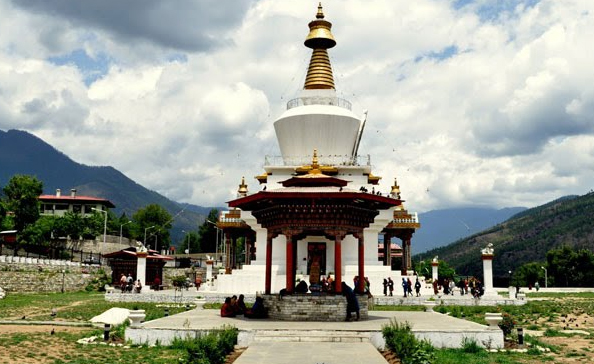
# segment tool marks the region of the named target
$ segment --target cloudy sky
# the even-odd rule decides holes
[[[19,129],[34,133],[81,164],[113,166],[137,182],[176,201],[208,206],[219,205],[233,198],[243,174],[253,192],[259,187],[252,177],[263,172],[264,155],[280,155],[272,124],[290,101],[302,88],[311,51],[302,45],[308,31],[307,23],[315,17],[317,1],[196,0],[192,1],[114,0],[90,1],[66,0],[0,0],[0,130]],[[332,22],[337,46],[330,51],[339,96],[350,100],[357,114],[370,111],[359,153],[371,155],[375,175],[383,176],[380,189],[387,191],[396,176],[411,210],[421,211],[458,206],[534,206],[568,194],[584,194],[592,189],[594,178],[594,0],[371,0],[330,0],[323,2],[326,19]]]

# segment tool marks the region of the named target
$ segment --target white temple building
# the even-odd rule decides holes
[[[267,288],[273,293],[288,287],[293,279],[314,283],[324,276],[336,276],[338,271],[344,282],[353,288],[353,278],[362,272],[369,279],[371,294],[381,295],[383,278],[391,277],[398,286],[401,281],[401,274],[411,274],[410,245],[412,235],[420,225],[416,213],[408,213],[402,204],[399,188],[395,180],[390,193],[380,194],[376,189],[381,177],[373,175],[370,156],[359,156],[358,151],[366,121],[366,115],[354,115],[349,101],[337,97],[328,50],[336,45],[331,29],[331,23],[326,21],[320,4],[315,20],[309,23],[310,32],[303,44],[313,50],[304,86],[299,97],[287,102],[287,110],[273,123],[282,156],[265,158],[264,172],[256,177],[260,185],[251,194],[243,179],[238,191],[238,199],[228,202],[231,210],[221,213],[217,225],[225,233],[226,245],[225,274],[220,274],[213,283],[202,288],[223,293],[246,293],[263,292]],[[309,215],[294,206],[310,206],[316,202],[308,197],[313,193],[327,197],[333,208],[329,213],[339,212],[344,200],[349,202],[348,211],[359,211],[359,203],[369,220],[361,223],[360,232],[339,226],[341,219],[327,224],[324,214]],[[232,241],[239,237],[246,237],[245,264],[238,270],[232,250]],[[402,269],[392,270],[391,240],[395,237],[402,240]],[[273,211],[267,204],[274,203],[276,198],[282,198],[288,215],[280,214],[277,205]],[[378,243],[382,234],[384,238],[383,260],[379,255]],[[288,224],[273,230],[272,213],[277,221]],[[270,274],[269,288],[266,282],[267,263]],[[259,211],[246,210],[244,206],[252,206]],[[333,239],[335,229],[343,232]],[[353,220],[344,224],[351,226],[357,225]],[[288,206],[286,198],[293,198]],[[266,245],[269,238],[272,245]]]

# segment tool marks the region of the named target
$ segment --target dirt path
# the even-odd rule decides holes
[[[88,331],[91,329],[88,327],[77,327],[63,326],[41,325],[0,325],[0,335],[8,335],[16,333],[46,333],[50,334],[53,328],[55,332],[68,332],[75,333],[84,331]]]

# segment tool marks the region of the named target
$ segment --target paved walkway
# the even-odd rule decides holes
[[[268,342],[264,343],[255,343],[249,346],[233,364],[344,364],[386,364],[387,362],[374,346],[369,343],[333,343],[325,342],[323,343]]]

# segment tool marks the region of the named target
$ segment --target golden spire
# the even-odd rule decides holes
[[[311,164],[312,170],[318,170],[319,172],[319,163],[317,153],[317,149],[314,149],[313,153],[312,162],[312,166]]]
[[[313,50],[304,86],[305,89],[334,89],[334,82],[332,70],[327,50],[335,46],[336,42],[331,32],[332,23],[325,21],[321,3],[320,1],[316,16],[316,20],[311,21],[309,24],[310,31],[304,43],[305,46]]]
[[[237,194],[237,195],[243,197],[247,196],[248,192],[247,185],[245,184],[245,180],[243,176],[242,175],[241,185],[240,183],[239,188]]]
[[[394,185],[392,186],[391,193],[390,193],[392,197],[397,199],[401,199],[400,193],[400,189],[397,182],[397,180],[395,177],[394,181]]]

